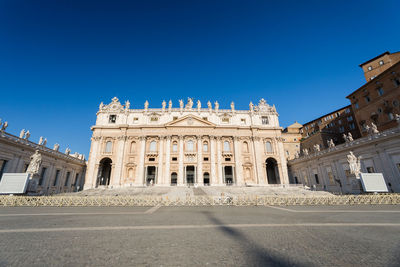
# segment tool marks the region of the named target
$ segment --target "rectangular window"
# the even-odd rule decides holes
[[[172,157],[172,161],[177,161],[177,157]]]
[[[246,119],[242,118],[241,120],[241,124],[246,124]]]
[[[263,116],[262,119],[262,124],[264,125],[268,125],[269,124],[269,120],[267,116]]]
[[[39,186],[42,186],[44,181],[47,168],[46,167],[42,167],[42,168],[39,181]]]
[[[370,97],[369,96],[365,96],[365,100],[367,104],[368,103],[370,102]]]
[[[175,152],[179,151],[178,150],[178,146],[177,143],[173,143],[172,147],[172,151]]]
[[[229,123],[229,118],[225,117],[223,119],[222,117],[222,122],[225,123]]]
[[[348,116],[350,117],[347,117],[347,121],[350,121],[348,122],[352,121],[353,121],[353,120],[352,116]]]
[[[140,119],[138,117],[134,117],[133,119],[133,123],[138,123],[138,119]]]
[[[355,102],[354,105],[355,109],[358,109],[359,107],[359,106],[358,102]]]
[[[57,170],[56,173],[53,184],[53,186],[57,186],[60,172],[60,170]]]
[[[201,118],[206,121],[208,121],[208,118],[206,117]]]
[[[318,185],[319,183],[319,181],[318,174],[314,174],[315,176],[315,180]]]
[[[377,91],[379,96],[382,96],[384,93],[383,88],[378,88]]]
[[[350,113],[350,109],[348,107],[345,111],[345,113]]]
[[[109,115],[109,123],[116,123],[116,115]]]
[[[231,161],[231,158],[225,158],[225,161]]]
[[[149,162],[150,161],[154,162],[155,160],[155,158],[149,158]]]
[[[341,126],[339,128],[340,133],[343,133],[344,132],[344,128],[345,127]]]
[[[68,186],[70,177],[70,172],[67,172],[64,186]]]
[[[203,160],[204,161],[208,161],[210,159],[208,157],[204,157]]]
[[[354,123],[350,123],[350,125],[349,125],[351,130],[354,130],[355,128],[355,124]]]
[[[153,122],[157,122],[158,121],[158,117],[151,117],[150,121]]]
[[[173,119],[174,121],[178,119],[178,117],[174,116]]]

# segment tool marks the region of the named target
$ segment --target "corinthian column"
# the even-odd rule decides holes
[[[156,183],[159,185],[163,183],[162,178],[163,180],[163,155],[164,137],[162,136],[160,136],[159,141],[158,162],[157,180]]]
[[[146,141],[146,137],[142,136],[141,138],[140,136],[140,151],[139,162],[136,177],[138,178],[135,180],[135,184],[142,185],[146,184],[145,183],[144,179],[145,179],[144,175],[144,171],[145,153]]]
[[[239,137],[234,137],[234,153],[235,163],[236,177],[236,181],[237,185],[241,186],[244,184],[243,177],[243,170],[241,160],[241,150],[240,141]]]
[[[171,136],[166,136],[166,149],[165,166],[165,172],[163,180],[163,184],[165,184],[165,185],[170,183],[170,154],[171,140]]]
[[[116,158],[115,172],[112,175],[112,181],[109,183],[111,184],[115,187],[117,187],[121,185],[122,181],[122,175],[123,165],[125,150],[126,137],[124,134],[123,136],[119,136],[117,139],[118,148],[116,152],[117,153]]]
[[[210,136],[210,147],[211,165],[211,171],[210,184],[213,185],[217,184],[219,182],[217,182],[218,180],[216,176],[215,163],[216,150],[215,145],[215,138],[214,136]]]
[[[97,158],[99,148],[100,146],[100,137],[92,137],[91,140],[92,140],[90,153],[89,155],[88,166],[86,174],[85,183],[84,188],[86,189],[90,188],[94,188],[96,187],[96,183],[97,177],[96,167],[98,164],[98,156]]]
[[[183,142],[184,137],[182,136],[183,135],[179,136],[179,157],[178,174],[178,186],[181,185],[183,185],[184,165],[183,163],[184,159]]]
[[[223,184],[222,170],[222,166],[221,143],[221,137],[217,137],[217,170],[218,180],[218,184],[221,185]]]
[[[199,185],[203,185],[203,179],[202,162],[202,138],[201,136],[197,136],[197,184]]]

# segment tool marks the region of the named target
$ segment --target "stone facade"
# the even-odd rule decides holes
[[[262,98],[257,106],[250,103],[249,110],[236,110],[233,101],[230,109],[219,109],[218,101],[213,105],[208,101],[206,108],[202,108],[199,100],[194,107],[193,99],[188,99],[186,106],[181,99],[178,108],[172,108],[172,101],[162,103],[162,108],[150,108],[147,100],[143,109],[130,109],[129,100],[123,106],[117,98],[113,98],[111,103],[107,105],[101,103],[97,115],[96,125],[92,127],[93,133],[85,185],[85,189],[100,187],[122,187],[152,185],[168,186],[173,185],[213,185],[217,186],[230,185],[254,185],[289,184],[282,134],[283,129],[279,126],[278,115],[274,106],[270,106]]]
[[[359,65],[363,70],[366,81],[368,82],[372,80],[391,67],[400,61],[400,52],[392,53],[391,53],[387,51],[382,54],[375,57]]]
[[[40,167],[38,172],[39,178],[39,184],[36,193],[42,195],[52,194],[77,191],[83,189],[85,175],[86,165],[83,155],[76,153],[72,155],[69,154],[69,149],[64,153],[58,151],[59,146],[56,144],[53,149],[46,147],[46,143],[45,139],[41,138],[38,144],[28,140],[30,135],[21,130],[20,138],[4,131],[0,131],[0,180],[3,173],[22,173],[26,172],[30,161],[30,157],[38,150],[42,158]]]
[[[347,158],[351,151],[358,157],[361,157],[361,172],[368,173],[383,173],[387,185],[390,192],[400,192],[400,126],[387,131],[373,134],[333,147],[322,149],[318,152],[311,152],[307,155],[303,155],[299,158],[288,162],[289,173],[291,182],[303,184],[318,190],[324,190],[341,193],[361,193],[361,184],[354,174],[351,173],[350,167]]]
[[[303,126],[300,123],[296,122],[295,123],[289,126],[285,129],[284,130],[282,136],[284,139],[284,147],[286,159],[289,160],[296,158],[300,153],[300,141],[302,137],[301,130]]]

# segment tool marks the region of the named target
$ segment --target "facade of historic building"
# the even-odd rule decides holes
[[[66,149],[65,153],[59,152],[59,145],[55,144],[53,148],[46,147],[47,140],[41,137],[38,143],[33,142],[29,140],[30,135],[29,131],[22,130],[19,137],[8,133],[3,126],[0,132],[0,181],[3,173],[25,173],[31,160],[31,156],[37,151],[41,154],[41,163],[38,172],[39,178],[36,193],[40,195],[44,195],[77,191],[83,189],[86,167],[86,163],[83,155],[77,153],[71,154],[69,149]]]
[[[111,103],[107,105],[101,103],[97,115],[96,125],[91,128],[93,132],[85,184],[85,189],[100,187],[120,187],[154,185],[168,186],[173,185],[213,185],[217,186],[230,185],[254,185],[289,184],[284,146],[284,141],[275,106],[269,106],[263,98],[256,106],[250,103],[249,110],[236,110],[232,101],[230,109],[220,109],[217,101],[213,106],[209,101],[204,109],[198,100],[195,105],[190,97],[185,105],[181,99],[178,108],[173,108],[171,101],[162,103],[162,108],[150,108],[147,100],[143,109],[130,109],[129,100],[123,106],[117,98],[113,98]]]
[[[383,132],[376,132],[364,137],[335,146],[327,148],[323,148],[319,151],[311,152],[296,159],[288,161],[290,180],[293,183],[303,184],[309,187],[319,190],[341,193],[361,193],[362,189],[360,181],[351,171],[348,155],[352,152],[360,161],[360,171],[364,173],[382,173],[385,179],[389,192],[400,192],[400,118],[398,118],[397,127]]]

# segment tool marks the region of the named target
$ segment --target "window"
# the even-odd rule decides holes
[[[241,120],[241,124],[246,124],[246,119],[242,118]]]
[[[138,117],[134,117],[133,120],[134,125],[136,123],[138,123]]]
[[[60,172],[60,170],[57,170],[56,173],[53,184],[53,186],[57,186],[58,181]]]
[[[383,88],[378,88],[377,91],[379,96],[381,96],[385,93],[384,92]]]
[[[374,173],[375,172],[373,167],[367,167],[366,170],[367,168],[367,173]]]
[[[338,120],[338,124],[341,125],[342,123],[342,121],[340,120]]]
[[[230,145],[228,141],[224,141],[224,151],[230,151]]]
[[[194,142],[191,140],[190,139],[187,143],[187,151],[194,151]]]
[[[345,113],[350,113],[350,109],[348,107],[345,111]]]
[[[206,117],[202,117],[203,120],[208,121],[208,118]]]
[[[158,121],[158,117],[151,117],[150,121],[153,122],[157,122]]]
[[[204,161],[208,161],[210,159],[208,157],[204,157],[203,160]]]
[[[150,141],[150,147],[149,148],[150,152],[156,152],[157,150],[157,145],[156,141],[152,141],[151,143]]]
[[[355,128],[355,124],[354,123],[350,123],[349,127],[350,127],[351,130],[354,130]]]
[[[383,110],[381,109],[383,108],[378,108],[378,110],[377,110],[379,114],[381,114]]]
[[[350,121],[348,122],[352,121],[353,121],[353,120],[352,116],[348,116],[350,117],[347,117],[347,121]]]
[[[109,115],[109,123],[116,123],[116,115]]]
[[[272,145],[270,141],[267,141],[266,144],[266,152],[268,153],[272,153]]]
[[[359,107],[359,106],[358,102],[355,102],[354,105],[355,109],[358,109]]]
[[[365,96],[365,100],[367,104],[368,103],[370,102],[370,97],[369,96]]]
[[[177,161],[177,157],[172,157],[172,161]]]
[[[341,126],[339,128],[340,133],[343,133],[344,132],[344,128],[345,127]]]
[[[173,152],[177,152],[178,150],[178,145],[176,141],[174,141],[172,145],[172,150]]]
[[[242,148],[243,146],[243,151],[244,153],[248,153],[249,151],[248,143],[246,142],[247,141],[243,142]]]
[[[229,162],[230,160],[231,162],[231,158],[225,158],[225,161]]]
[[[45,167],[43,167],[41,172],[39,182],[39,186],[42,186],[44,181],[47,168]]]
[[[380,65],[383,65],[384,63],[383,59],[382,61],[381,59],[379,62]]]
[[[65,181],[64,186],[68,186],[69,181],[70,177],[70,172],[67,172]]]
[[[173,118],[174,121],[178,119],[177,115],[176,117],[175,115]]]
[[[154,162],[155,160],[155,158],[149,158],[149,161]]]
[[[203,145],[203,150],[204,152],[208,152],[208,142],[204,142]]]
[[[130,149],[130,153],[134,153],[135,152],[136,142],[132,141],[134,142],[131,142]]]
[[[368,66],[368,70],[371,71],[372,70],[372,66]]]
[[[78,172],[75,177],[75,180],[73,184],[74,187],[78,184],[79,174]]]
[[[222,117],[222,122],[225,123],[229,123],[229,118],[225,117],[223,119]]]
[[[316,183],[319,184],[319,179],[318,174],[314,174]]]
[[[264,125],[268,125],[269,123],[268,117],[264,116],[262,118],[262,124]]]
[[[107,153],[111,153],[112,151],[112,142],[111,141],[107,141],[106,143],[105,152]]]

